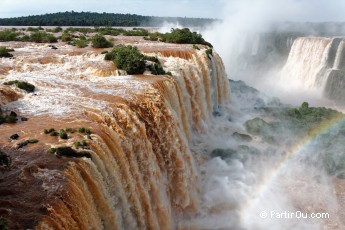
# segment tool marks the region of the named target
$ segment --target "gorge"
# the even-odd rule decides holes
[[[57,46],[57,50],[50,49],[47,45],[15,43],[5,44],[15,49],[15,59],[2,59],[1,66],[3,77],[2,82],[21,79],[34,84],[36,88],[35,93],[28,93],[10,86],[1,85],[2,112],[15,111],[20,116],[28,117],[28,121],[19,121],[15,124],[1,124],[1,151],[11,157],[12,165],[8,168],[2,168],[1,181],[1,215],[12,229],[34,228],[43,229],[173,229],[178,227],[179,220],[195,214],[200,204],[198,198],[200,191],[199,178],[196,167],[196,153],[192,153],[191,146],[194,133],[204,132],[209,118],[220,106],[229,102],[228,84],[222,61],[216,53],[209,57],[204,49],[196,50],[190,45],[169,45],[162,43],[145,42],[132,39],[126,43],[135,43],[146,54],[156,55],[173,76],[155,76],[151,75],[133,76],[117,76],[117,71],[112,63],[104,61],[104,56],[99,50],[87,49],[82,50],[65,45]],[[84,139],[89,147],[85,150],[91,157],[82,157],[70,158],[49,152],[51,148],[72,147],[81,152],[73,143]],[[47,134],[44,130],[52,128],[58,130],[65,129],[69,135],[67,140]],[[22,148],[18,147],[22,141],[35,138],[39,142]],[[86,126],[91,132],[89,136],[74,131]],[[9,139],[14,132],[20,136],[18,140]]]
[[[116,36],[115,44],[135,45],[145,55],[157,57],[166,72],[172,75],[156,75],[146,72],[141,75],[126,76],[110,62],[104,60],[104,49],[79,48],[60,42],[54,45],[55,49],[45,43],[17,42],[1,42],[1,46],[14,48],[14,58],[2,58],[0,64],[0,99],[1,115],[17,119],[16,123],[4,123],[0,125],[0,155],[2,164],[0,170],[0,219],[11,229],[247,229],[342,229],[345,223],[342,208],[345,204],[344,193],[345,158],[343,139],[345,135],[344,115],[332,109],[333,103],[322,109],[297,97],[298,105],[292,105],[257,90],[240,81],[229,80],[221,58],[214,49],[210,54],[206,45],[174,44],[145,40],[141,37]],[[258,81],[265,83],[269,74],[291,88],[290,97],[295,83],[306,94],[312,89],[325,94],[320,95],[341,104],[343,97],[342,78],[344,57],[344,40],[339,37],[310,37],[284,34],[277,37],[265,34],[250,37],[231,54],[241,66],[231,63],[245,80],[254,72]],[[274,213],[295,212],[328,214],[328,218],[262,218],[261,212]],[[33,93],[17,88],[18,83],[6,84],[17,80],[24,81],[36,86]],[[281,47],[274,54],[270,53],[274,47]],[[267,60],[276,62],[262,66]],[[255,42],[248,46],[253,37]]]

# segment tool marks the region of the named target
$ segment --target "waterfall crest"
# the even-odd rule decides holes
[[[103,55],[90,51],[79,53],[64,52],[63,46],[59,54],[42,54],[43,46],[22,48],[22,53],[8,65],[11,69],[5,80],[23,79],[36,85],[37,89],[36,94],[24,95],[20,99],[4,106],[8,110],[17,110],[29,117],[35,115],[29,122],[16,124],[17,128],[23,130],[21,138],[34,137],[40,140],[38,144],[18,151],[13,148],[17,142],[1,143],[4,148],[21,166],[14,169],[24,181],[36,184],[40,199],[31,200],[32,210],[31,217],[37,222],[22,221],[17,227],[28,228],[35,224],[37,229],[174,229],[178,227],[179,220],[196,212],[198,208],[199,186],[195,159],[190,149],[192,134],[203,131],[207,125],[207,120],[218,107],[229,101],[229,88],[223,64],[217,53],[209,57],[205,54],[205,50],[180,49],[177,44],[176,51],[149,50],[144,52],[156,54],[166,70],[172,72],[172,76],[113,76],[115,69],[103,60]],[[87,141],[92,158],[58,158],[47,151],[50,147],[68,146],[73,147],[73,143],[84,136],[78,133],[70,134],[69,140],[61,140],[42,133],[43,129],[53,127],[57,130],[69,127],[83,127],[89,127],[92,133]],[[15,226],[15,219],[24,204],[5,204],[14,211],[3,214],[10,219],[9,226]],[[16,196],[26,189],[24,185],[19,185],[9,198]],[[14,131],[12,125],[4,126],[6,134]],[[37,52],[38,56],[35,60],[27,58],[33,54],[29,51]],[[29,168],[24,177],[21,172],[24,168]],[[25,153],[30,159],[24,158]],[[4,132],[1,137],[6,138]]]

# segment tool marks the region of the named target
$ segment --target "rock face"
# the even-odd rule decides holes
[[[173,75],[155,76],[151,75],[131,76],[114,76],[115,70],[111,63],[104,61],[100,50],[73,48],[69,46],[57,45],[57,50],[46,49],[45,44],[37,45],[26,44],[15,49],[15,59],[1,60],[0,66],[12,69],[2,75],[0,90],[2,111],[15,111],[19,117],[25,116],[28,120],[19,120],[14,124],[0,124],[0,150],[11,159],[10,167],[0,167],[0,215],[11,229],[177,229],[181,218],[195,213],[199,207],[198,180],[196,169],[196,163],[190,148],[192,133],[203,131],[205,123],[216,109],[229,101],[229,88],[222,61],[216,53],[209,57],[205,53],[206,49],[196,50],[190,45],[169,45],[161,43],[140,43],[136,45],[146,54],[157,56],[166,71],[170,71]],[[24,80],[36,86],[34,93],[28,93],[12,86],[5,86],[1,84],[12,80]],[[59,154],[58,149],[68,149],[68,154]],[[17,139],[8,140],[13,133],[19,134]],[[17,145],[24,142],[28,144],[17,150]],[[62,129],[66,135],[61,138]]]

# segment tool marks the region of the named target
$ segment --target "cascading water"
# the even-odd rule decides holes
[[[0,199],[1,215],[12,228],[59,229],[177,229],[184,219],[193,216],[200,209],[200,186],[196,159],[191,147],[195,134],[204,132],[208,122],[214,110],[229,102],[229,88],[222,61],[215,52],[211,58],[205,54],[205,50],[196,51],[189,46],[157,44],[153,47],[145,43],[138,45],[145,53],[157,55],[167,71],[171,71],[173,76],[113,76],[116,72],[112,64],[103,61],[103,55],[93,50],[80,51],[72,49],[68,46],[59,46],[57,51],[50,50],[44,45],[28,45],[12,44],[16,50],[16,58],[11,60],[2,59],[2,67],[9,71],[1,82],[21,79],[36,85],[36,92],[28,94],[8,86],[0,86],[1,96],[7,98],[6,90],[18,95],[3,107],[3,111],[15,110],[22,116],[30,117],[28,121],[2,125],[0,134],[2,151],[11,156],[13,165],[9,170],[4,170],[1,179],[2,186],[0,192],[4,196]],[[74,158],[57,158],[54,154],[48,153],[48,148],[73,147],[75,142],[85,139],[90,149],[86,151],[90,157]],[[57,129],[88,127],[92,132],[88,138],[80,133],[70,133],[67,140],[45,134],[42,130],[52,128]],[[21,141],[32,138],[39,139],[38,143],[18,149],[15,148]],[[7,141],[14,132],[19,133],[19,140]]]
[[[281,82],[289,82],[288,86],[293,90],[297,88],[317,92],[321,96],[326,96],[328,99],[335,100],[338,104],[343,105],[343,99],[345,95],[343,92],[345,85],[343,80],[345,75],[343,70],[344,44],[343,38],[333,38],[311,37],[303,37],[296,39],[291,49],[288,60],[281,72]]]
[[[37,88],[34,93],[27,93],[9,86],[0,85],[1,108],[5,111],[17,111],[20,117],[29,117],[28,121],[1,125],[0,140],[1,151],[11,156],[13,164],[10,168],[1,168],[0,214],[13,229],[182,229],[322,229],[341,229],[343,216],[340,211],[345,202],[343,194],[345,184],[340,178],[342,172],[333,177],[328,175],[320,164],[326,159],[323,152],[332,152],[329,142],[317,142],[325,136],[334,139],[334,133],[341,132],[336,118],[319,130],[311,130],[306,136],[301,138],[290,130],[279,127],[285,120],[275,116],[282,111],[279,101],[262,98],[258,91],[240,82],[232,82],[232,99],[230,104],[229,87],[222,61],[216,53],[208,57],[204,49],[196,50],[190,45],[177,45],[141,42],[136,45],[146,54],[157,56],[167,72],[171,71],[173,76],[119,76],[112,63],[103,60],[104,56],[97,50],[88,49],[82,50],[60,45],[56,51],[50,50],[47,46],[16,43],[11,44],[15,49],[15,59],[1,59],[0,72],[4,74],[1,82],[20,79],[34,84]],[[310,55],[320,49],[333,54],[325,58],[321,52],[305,64],[341,69],[343,40],[316,39],[317,49],[310,45]],[[330,212],[330,218],[322,220],[306,219],[260,218],[259,212],[297,212]],[[92,134],[70,132],[68,140],[44,134],[43,129],[68,130],[87,126]],[[71,147],[83,156],[69,158],[49,153],[50,148]],[[255,119],[254,127],[268,126],[263,135],[250,131],[245,124],[256,116],[262,116],[262,120]],[[295,57],[307,56],[301,47],[302,39],[297,39],[292,50],[299,50]],[[38,143],[28,145],[18,149],[18,144],[27,139],[38,139]],[[74,144],[84,140],[89,148],[79,149]],[[316,79],[313,69],[309,69],[307,78]],[[19,133],[19,139],[9,141],[9,135]]]
[[[324,69],[327,65],[327,62],[331,46],[332,39],[324,38],[299,38],[295,40],[295,41],[291,49],[287,62],[282,71],[283,75],[283,79],[293,84],[300,84],[307,88],[322,88],[325,82],[324,82],[322,77]]]

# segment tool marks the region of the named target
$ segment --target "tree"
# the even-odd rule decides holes
[[[212,47],[212,45],[208,42],[205,41],[201,35],[195,32],[192,32],[188,29],[190,28],[185,28],[181,29],[171,29],[171,32],[162,35],[162,40],[163,42],[174,43],[193,44],[201,44],[206,45],[210,47]]]
[[[106,40],[104,36],[100,34],[97,34],[93,36],[91,40],[92,42],[92,47],[95,48],[107,48],[112,46],[113,45],[110,41]]]
[[[113,60],[114,64],[118,67],[116,68],[124,70],[129,74],[142,74],[145,70],[145,66],[144,55],[140,53],[140,52],[137,47],[131,46],[117,45],[111,52],[106,55],[105,59],[109,60]]]

